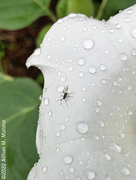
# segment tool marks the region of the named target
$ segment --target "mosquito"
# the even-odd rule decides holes
[[[64,94],[60,96],[60,100],[58,101],[62,102],[60,101],[65,100],[65,102],[68,108],[67,100],[66,99],[70,97],[72,98],[74,97],[70,95],[73,94],[74,94],[76,93],[68,92],[68,84],[62,92]]]

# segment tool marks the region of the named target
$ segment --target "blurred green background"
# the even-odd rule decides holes
[[[107,20],[111,16],[128,7],[135,4],[136,0],[65,0],[0,0],[0,121],[6,120],[6,139],[5,137],[6,145],[6,180],[25,180],[29,172],[33,165],[38,159],[35,142],[35,138],[38,115],[38,106],[40,102],[38,98],[42,92],[43,78],[40,72],[37,68],[33,67],[29,69],[26,68],[25,63],[27,59],[33,52],[36,47],[39,47],[45,34],[50,28],[52,24],[56,22],[60,18],[62,18],[72,12],[85,14],[89,17],[96,18],[100,20],[104,19]],[[3,145],[0,146],[2,156],[2,151]],[[2,129],[2,122],[0,125],[0,129]]]

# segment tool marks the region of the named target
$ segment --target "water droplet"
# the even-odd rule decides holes
[[[50,54],[46,57],[50,60],[51,59],[51,55]]]
[[[71,63],[74,61],[71,59],[68,60],[70,64]]]
[[[136,49],[133,48],[131,51],[131,54],[134,56],[136,56]]]
[[[105,180],[111,180],[111,179],[108,175],[107,177],[106,175]]]
[[[121,146],[118,145],[114,142],[110,144],[109,148],[113,150],[118,153],[122,152],[121,151]]]
[[[78,63],[81,67],[82,66],[85,64],[85,59],[84,58],[80,58],[78,61]]]
[[[100,65],[100,67],[99,67],[101,71],[104,71],[106,69],[105,65]]]
[[[101,100],[97,100],[96,102],[98,106],[101,106],[102,103]]]
[[[60,132],[56,132],[56,136],[59,137],[60,137],[61,133]]]
[[[126,23],[130,22],[130,18],[126,18],[125,21]]]
[[[74,173],[75,171],[74,167],[70,167],[69,170],[70,173]]]
[[[89,128],[88,129],[88,125],[84,122],[79,122],[76,127],[77,132],[83,134],[87,133]]]
[[[41,54],[41,50],[42,49],[38,48],[34,51],[34,55],[37,56],[39,56]]]
[[[101,127],[105,127],[103,126],[105,125],[103,121],[98,121],[98,122]]]
[[[49,111],[48,114],[51,118],[52,115],[52,111]]]
[[[71,156],[67,155],[66,157],[65,155],[64,162],[66,164],[71,164],[73,160],[73,158]]]
[[[94,41],[91,39],[86,39],[83,43],[83,47],[88,50],[92,48],[94,44]]]
[[[132,28],[131,32],[130,32],[132,37],[135,38],[136,38],[136,26]]]
[[[65,37],[61,37],[60,41],[61,39],[61,42],[63,42],[65,41]]]
[[[128,57],[127,56],[125,53],[121,53],[120,56],[120,60],[123,61],[127,60]]]
[[[112,33],[114,32],[114,29],[110,29],[109,32]]]
[[[125,167],[124,166],[121,170],[121,173],[126,176],[128,176],[130,174],[129,170]]]
[[[63,22],[63,19],[60,19],[56,22],[60,24]]]
[[[128,112],[129,117],[130,116],[134,113],[130,110]]]
[[[106,84],[106,80],[104,79],[102,79],[101,82],[102,85],[105,85]]]
[[[132,14],[133,12],[133,10],[132,9],[128,9],[127,14]]]
[[[85,92],[86,91],[86,87],[82,87],[82,91]]]
[[[123,41],[120,37],[118,40],[119,43],[122,43]]]
[[[72,67],[71,65],[69,68],[69,72],[70,70],[72,72],[74,69],[73,65]]]
[[[79,74],[79,78],[80,76],[82,78],[84,75],[83,71],[82,73],[81,71]]]
[[[39,100],[42,100],[42,95],[40,95],[39,98]]]
[[[111,156],[107,154],[104,155],[104,156],[106,160],[109,160],[107,161],[111,160]]]
[[[62,130],[62,131],[66,129],[66,126],[63,124],[60,125],[60,130]]]
[[[117,84],[117,81],[115,81],[111,84],[113,84],[113,86],[117,86],[118,82]]]
[[[84,27],[83,30],[85,33],[87,30],[87,28]]]
[[[89,68],[89,72],[92,74],[96,73],[96,68],[92,66],[92,67]]]
[[[47,168],[46,166],[43,166],[42,171],[44,173],[46,173],[48,169]]]
[[[97,141],[100,139],[98,135],[94,135],[94,139]]]
[[[115,28],[117,29],[121,29],[122,28],[121,24],[117,23],[116,25],[115,23]]]
[[[75,13],[71,13],[67,16],[70,18],[75,18],[77,15]]]
[[[78,177],[77,176],[75,180],[82,180]]]
[[[93,110],[97,113],[99,113],[100,109],[97,107]]]
[[[63,27],[63,31],[66,31],[67,29],[67,27]]]
[[[87,179],[89,180],[93,180],[95,178],[95,174],[94,171],[88,171],[87,174]]]
[[[105,55],[109,54],[109,52],[110,51],[106,50],[104,52]]]
[[[66,80],[65,76],[64,78],[63,76],[61,79],[62,82],[65,82]]]
[[[49,98],[45,98],[44,100],[44,104],[47,106],[49,103]]]
[[[82,102],[84,103],[86,101],[85,98],[82,98]]]
[[[57,91],[58,92],[60,93],[63,92],[65,87],[63,86],[58,86]]]

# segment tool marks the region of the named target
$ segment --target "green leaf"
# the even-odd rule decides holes
[[[56,11],[58,18],[61,18],[67,15],[68,15],[67,12],[67,10],[68,0],[59,0],[56,7]]]
[[[103,0],[103,2],[100,7],[101,7],[99,10],[97,17],[99,19],[106,19],[106,20],[110,18],[110,16],[112,16],[118,13],[120,9],[121,10],[125,10],[124,9],[129,7],[135,4],[136,2],[136,0],[130,0],[132,1],[124,0],[113,0],[115,1],[111,0]]]
[[[38,35],[36,45],[37,43],[37,47],[40,47],[40,45],[42,42],[45,35],[51,27],[52,25],[53,24],[49,24],[47,25],[42,29]]]
[[[1,85],[1,84],[6,82],[9,81],[7,82],[13,81],[13,78],[10,76],[3,73],[2,74],[2,69],[0,69],[0,87]]]
[[[72,12],[75,13],[79,13],[87,15],[88,17],[93,16],[93,10],[94,10],[92,1],[90,0],[68,0],[67,14],[72,13]]]
[[[35,162],[37,161],[38,157],[35,144],[35,138],[36,130],[38,115],[38,111],[37,107],[39,104],[38,96],[41,94],[41,90],[37,84],[33,81],[29,79],[25,78],[20,78],[10,81],[4,80],[6,81],[1,84],[0,85],[0,118],[1,122],[6,121],[6,151],[7,157],[6,155],[7,171],[7,178],[5,179],[16,180],[25,180],[30,170]],[[0,126],[2,126],[2,123],[0,123]]]
[[[51,0],[0,0],[0,28],[11,30],[15,30],[26,27],[34,21],[41,16],[50,14],[50,10],[48,8]]]
[[[84,14],[90,17],[91,16],[93,16],[93,13],[94,9],[93,4],[91,0],[83,0],[85,1],[81,0],[59,0],[59,1],[56,7],[57,16],[60,18],[61,18],[68,15],[69,14],[73,12],[74,13],[79,13]]]

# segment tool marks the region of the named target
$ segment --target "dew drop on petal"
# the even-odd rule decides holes
[[[58,92],[60,93],[64,91],[64,86],[58,86],[57,91]]]
[[[88,50],[92,48],[94,44],[94,41],[91,39],[86,39],[85,41],[84,39],[83,46],[84,48]]]
[[[78,177],[77,176],[75,180],[82,180]]]
[[[121,29],[122,28],[121,24],[117,23],[116,25],[115,23],[115,28],[117,29]]]
[[[56,132],[56,136],[59,137],[61,136],[61,133],[60,132]]]
[[[136,56],[136,49],[133,48],[131,51],[131,54],[134,56]]]
[[[34,51],[34,55],[37,56],[39,56],[41,54],[41,50],[42,49],[38,48]]]
[[[70,18],[75,18],[77,15],[75,13],[71,13],[67,16]]]
[[[63,76],[61,79],[62,82],[65,82],[66,80],[65,76],[64,78]]]
[[[82,87],[82,91],[85,92],[86,91],[86,87]]]
[[[83,71],[82,73],[81,71],[79,74],[79,78],[80,76],[82,78],[84,75]]]
[[[106,80],[104,79],[102,79],[101,82],[102,85],[105,85],[106,84]]]
[[[61,24],[63,21],[63,19],[59,19],[57,22],[59,24]]]
[[[98,106],[101,106],[102,103],[101,100],[98,100],[96,101]]]
[[[132,28],[131,31],[131,36],[134,38],[136,38],[136,26]]]
[[[64,162],[65,164],[69,164],[72,163],[73,159],[71,156],[67,155],[66,157],[65,155]]]
[[[127,14],[132,14],[133,12],[133,10],[132,9],[128,9]]]
[[[118,153],[122,152],[121,151],[121,146],[120,146],[114,142],[110,144],[109,148],[113,150]]]
[[[120,37],[118,40],[119,43],[122,43],[123,41]]]
[[[49,111],[48,114],[51,118],[52,115],[52,111]]]
[[[79,122],[76,127],[76,129],[78,133],[83,134],[87,133],[89,128],[88,129],[88,125],[84,122]]]
[[[60,40],[62,41],[60,42],[64,42],[65,41],[65,37],[62,36]]]
[[[125,21],[126,23],[130,22],[130,18],[126,18]]]
[[[127,60],[128,57],[127,56],[125,53],[121,53],[120,56],[120,60],[123,61]]]
[[[88,171],[86,177],[87,175],[87,179],[89,180],[93,180],[95,178],[95,174],[94,171]]]
[[[109,160],[107,161],[111,160],[111,156],[107,154],[104,155],[104,156],[106,160]]]
[[[62,130],[62,131],[66,129],[66,126],[63,124],[60,125],[60,130]]]
[[[47,167],[45,166],[43,166],[42,171],[44,173],[48,172],[47,171]]]
[[[74,173],[75,172],[75,168],[74,167],[70,167],[69,170],[70,173]]]
[[[49,103],[49,98],[45,98],[44,100],[44,104],[47,106]]]
[[[121,170],[122,175],[128,176],[130,174],[129,170],[125,167],[124,166]]]
[[[99,67],[101,71],[104,71],[106,69],[105,65],[100,65],[100,67]]]
[[[78,61],[78,63],[81,67],[82,66],[85,64],[85,59],[84,58],[80,58]]]
[[[89,72],[92,74],[96,73],[96,68],[92,66],[92,67],[89,68]]]
[[[112,179],[108,176],[106,176],[104,180],[110,180]]]

